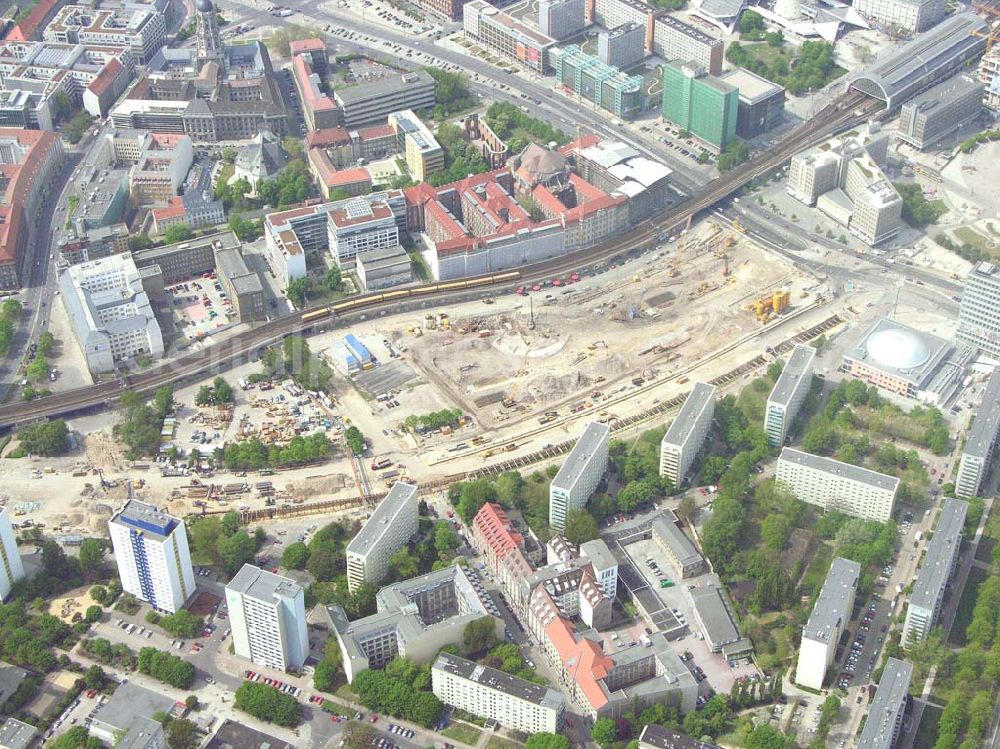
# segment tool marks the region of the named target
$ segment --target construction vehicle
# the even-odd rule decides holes
[[[783,289],[774,291],[767,295],[762,296],[752,301],[746,308],[753,313],[759,322],[764,323],[768,322],[773,316],[780,314],[789,308],[790,300],[790,293],[788,289]]]
[[[742,234],[747,234],[747,228],[742,225],[738,219],[734,219],[731,225],[733,229]]]

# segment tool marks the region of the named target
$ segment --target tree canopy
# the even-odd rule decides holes
[[[65,421],[61,419],[55,419],[38,422],[21,429],[16,434],[21,447],[30,454],[45,456],[56,456],[64,454],[69,449],[69,431]]]
[[[299,725],[302,720],[301,704],[294,698],[264,683],[247,681],[236,690],[234,703],[237,708],[260,720],[277,724],[284,727],[293,728]]]

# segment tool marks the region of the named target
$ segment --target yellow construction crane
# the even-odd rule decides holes
[[[988,0],[973,0],[973,9],[978,13],[986,17],[988,24],[987,32],[971,31],[970,35],[974,37],[986,39],[986,46],[985,53],[988,54],[996,41],[1000,40],[1000,5]]]

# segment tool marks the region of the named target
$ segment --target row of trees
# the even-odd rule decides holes
[[[160,626],[172,636],[179,638],[194,638],[205,628],[204,618],[196,615],[185,609],[181,609],[174,613],[167,615],[161,615],[153,611],[147,612],[146,621],[154,625]]]
[[[137,661],[137,668],[139,672],[150,676],[164,683],[179,689],[187,689],[193,684],[195,676],[195,668],[193,664],[179,657],[152,647],[144,647],[139,650]]]
[[[0,306],[0,356],[6,356],[9,352],[14,340],[16,324],[20,317],[23,309],[21,303],[15,299],[9,299]]]
[[[519,154],[527,144],[527,141],[519,132],[528,134],[534,141],[545,144],[552,142],[562,145],[569,142],[569,137],[562,131],[541,120],[532,117],[520,109],[517,105],[507,102],[494,102],[487,110],[485,120],[492,130],[507,143],[512,154]]]
[[[84,653],[106,665],[128,670],[133,670],[135,663],[135,653],[124,643],[117,643],[113,645],[105,638],[90,638],[80,641],[80,648]]]
[[[302,336],[289,336],[283,340],[281,346],[268,348],[262,357],[264,372],[267,377],[280,379],[288,376],[306,390],[321,391],[327,389],[334,374],[328,366],[312,353],[308,344]]]
[[[306,465],[323,461],[332,454],[333,445],[324,433],[317,433],[310,435],[293,437],[286,446],[267,445],[258,439],[253,439],[241,442],[229,442],[224,446],[222,459],[227,470],[238,471],[259,470],[266,467],[279,468]]]
[[[405,658],[397,657],[382,670],[368,669],[357,675],[352,683],[352,688],[366,707],[372,710],[416,723],[429,728],[439,723],[444,704],[431,692],[430,664],[417,664]]]
[[[404,421],[404,426],[411,431],[417,431],[421,429],[428,430],[438,429],[444,426],[453,426],[462,418],[463,414],[462,409],[444,409],[420,415],[410,415]]]

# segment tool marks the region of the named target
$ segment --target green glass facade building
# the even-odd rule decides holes
[[[634,120],[643,110],[643,77],[639,75],[630,75],[583,52],[578,45],[570,45],[565,48],[550,50],[549,58],[559,83],[581,97],[623,119]]]
[[[739,103],[739,89],[707,73],[703,67],[694,63],[669,62],[663,66],[663,95],[662,112],[665,119],[721,151],[735,138]]]

